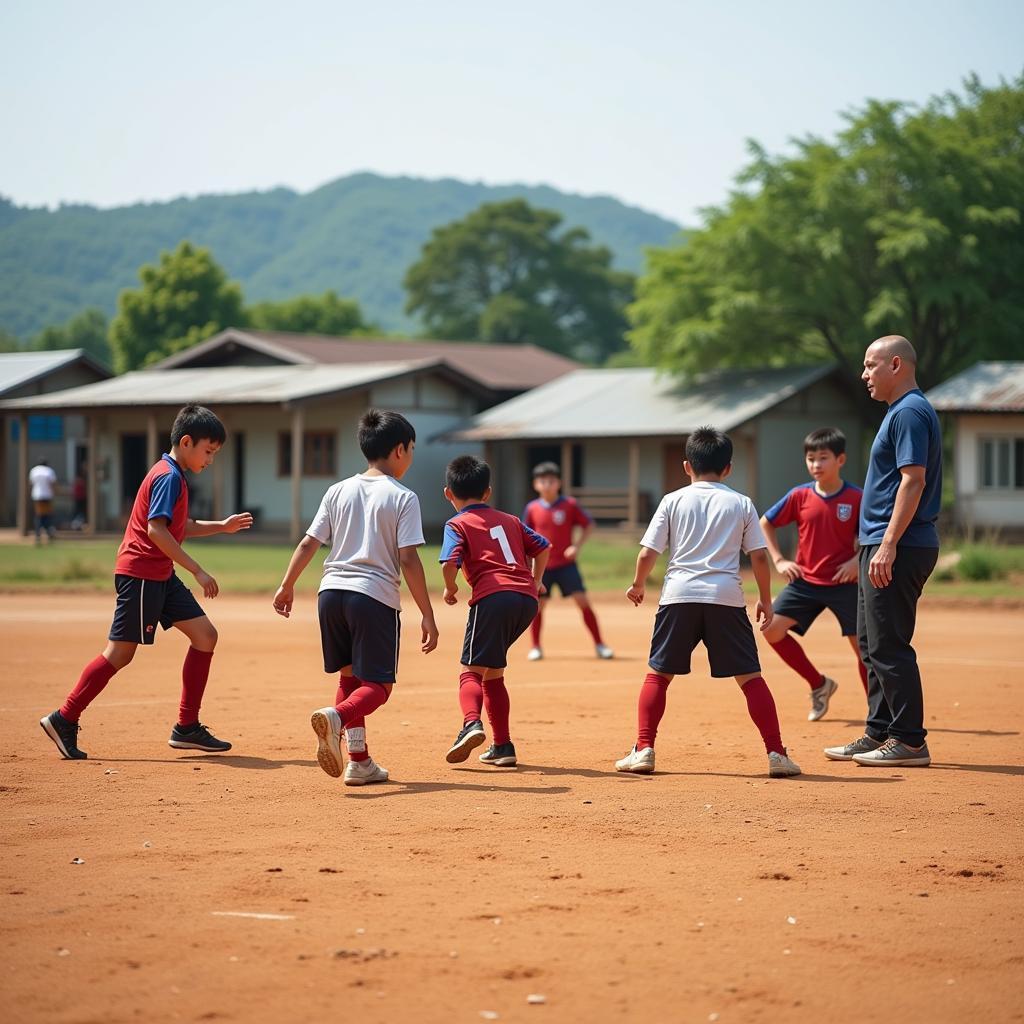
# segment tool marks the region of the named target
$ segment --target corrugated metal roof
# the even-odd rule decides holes
[[[7,393],[77,361],[83,358],[98,370],[100,366],[80,348],[65,350],[39,351],[4,353],[0,354],[0,396]]]
[[[480,440],[594,437],[636,437],[686,434],[707,423],[729,431],[833,372],[833,365],[814,367],[724,371],[705,374],[685,383],[650,368],[580,370],[481,413],[462,429],[444,435],[454,440]]]
[[[999,362],[980,362],[929,391],[926,396],[936,410],[946,412],[966,412],[970,411],[993,412],[1024,412],[1024,362],[1003,361]]]

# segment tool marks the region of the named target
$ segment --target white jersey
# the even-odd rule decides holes
[[[332,486],[324,496],[307,534],[331,548],[323,566],[323,574],[319,590],[347,590],[362,593],[392,608],[400,609],[400,572],[399,549],[424,544],[420,507],[417,495],[390,476],[358,474]]]
[[[29,480],[31,487],[31,499],[35,501],[49,501],[53,499],[57,476],[54,470],[49,466],[40,464],[30,469]]]
[[[745,603],[738,569],[740,553],[767,547],[752,500],[720,482],[698,481],[664,496],[640,544],[661,554],[668,547],[669,559],[659,604],[705,603],[744,608]]]

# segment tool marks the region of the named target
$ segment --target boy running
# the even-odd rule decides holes
[[[188,518],[188,489],[183,470],[199,473],[209,466],[227,438],[225,428],[215,414],[200,405],[188,405],[179,411],[171,430],[171,449],[148,472],[137,493],[115,563],[116,608],[106,648],[84,668],[79,680],[61,707],[39,722],[65,759],[87,759],[87,754],[76,746],[80,716],[105,687],[114,674],[131,662],[139,645],[153,645],[158,622],[165,630],[174,626],[190,640],[183,667],[178,723],[173,728],[168,742],[170,747],[220,753],[231,749],[231,743],[218,739],[198,720],[218,633],[196,600],[174,572],[174,562],[191,573],[207,598],[217,597],[219,585],[181,546],[185,538],[237,532],[253,525],[250,513],[235,514],[222,521],[198,521]]]
[[[573,598],[593,639],[597,658],[612,659],[614,651],[604,644],[597,619],[586,593],[583,580],[576,562],[579,550],[592,531],[594,521],[574,499],[560,495],[562,480],[559,466],[553,462],[543,462],[533,468],[533,486],[539,497],[528,503],[522,515],[525,524],[550,542],[550,556],[540,595],[542,600],[550,595],[554,586],[558,586],[563,596]],[[532,646],[527,660],[534,661],[544,658],[541,644],[542,610],[540,605],[531,626]],[[577,526],[581,531],[574,537]]]
[[[769,553],[777,570],[788,582],[773,604],[774,617],[763,636],[788,666],[804,678],[810,687],[811,708],[807,719],[814,722],[824,717],[839,684],[816,669],[790,631],[802,636],[825,608],[834,614],[855,655],[862,685],[867,693],[867,674],[859,652],[857,636],[857,533],[862,493],[859,488],[842,480],[841,471],[846,459],[846,437],[837,428],[824,428],[811,432],[804,440],[805,462],[813,482],[793,488],[766,512],[760,521]],[[798,525],[798,543],[795,561],[785,559],[778,546],[776,529],[794,522]]]
[[[615,763],[617,771],[648,774],[655,770],[655,736],[666,706],[667,689],[674,675],[690,673],[692,651],[701,640],[707,649],[713,678],[734,676],[745,697],[750,716],[764,740],[771,777],[799,776],[800,772],[782,744],[775,703],[760,670],[755,638],[746,611],[738,567],[741,550],[749,554],[760,595],[755,611],[763,632],[772,621],[769,562],[753,502],[722,483],[730,473],[733,447],[729,437],[710,426],[696,429],[686,442],[684,468],[692,484],[664,496],[643,538],[634,581],[625,596],[637,607],[644,601],[646,582],[661,552],[668,547],[670,554],[652,638],[649,668],[639,696],[637,741],[630,753]]]
[[[457,577],[460,567],[471,589],[470,608],[462,655],[459,695],[464,725],[446,755],[448,763],[462,763],[485,739],[480,710],[485,706],[492,729],[492,744],[479,761],[499,767],[513,767],[518,762],[509,731],[510,703],[504,680],[508,649],[525,631],[538,613],[538,593],[550,551],[549,542],[512,515],[491,508],[487,503],[491,493],[489,465],[470,455],[455,458],[447,467],[445,495],[457,512],[446,524],[440,557],[445,582],[444,601],[451,606],[457,603]]]
[[[421,612],[421,650],[426,654],[437,647],[438,633],[417,548],[424,543],[419,502],[415,493],[398,483],[413,463],[416,433],[408,420],[397,412],[370,409],[359,422],[358,444],[367,462],[367,471],[334,484],[326,493],[308,530],[297,546],[273,602],[275,611],[287,618],[293,606],[295,584],[321,545],[330,545],[319,589],[318,608],[325,672],[340,674],[334,705],[314,711],[310,721],[318,740],[317,760],[324,772],[350,786],[386,782],[389,774],[368,755],[364,718],[388,701],[397,673],[400,632],[400,572]],[[346,767],[340,747],[343,736],[350,759]]]

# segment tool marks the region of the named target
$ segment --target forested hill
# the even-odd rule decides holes
[[[138,268],[185,238],[208,247],[229,275],[241,282],[247,302],[332,290],[359,300],[366,316],[388,330],[411,327],[403,312],[402,278],[433,228],[464,216],[482,203],[516,197],[563,214],[566,226],[582,226],[614,253],[617,267],[639,271],[645,246],[666,244],[679,230],[678,225],[608,197],[586,197],[564,193],[549,187],[489,186],[450,179],[432,181],[361,173],[342,178],[304,195],[287,189],[232,195],[216,195],[108,209],[68,204],[56,210],[21,208],[0,197],[0,327],[24,338],[48,325],[63,322],[87,306],[97,306],[112,315],[119,290],[136,285]]]

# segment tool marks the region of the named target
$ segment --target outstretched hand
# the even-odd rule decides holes
[[[253,524],[253,518],[252,514],[247,512],[232,515],[223,521],[223,532],[228,533],[234,533],[251,528]]]

